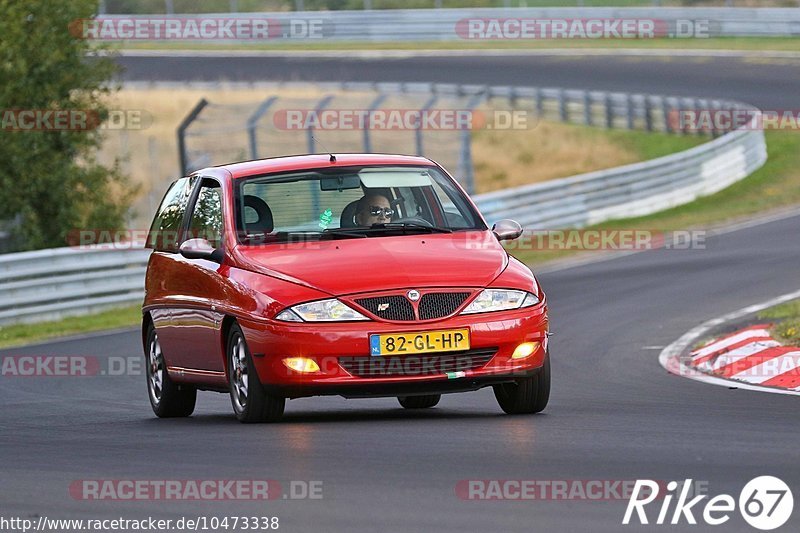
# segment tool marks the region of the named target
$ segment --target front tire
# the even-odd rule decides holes
[[[231,401],[237,419],[244,423],[276,422],[282,417],[285,406],[285,398],[267,394],[258,376],[243,334],[239,326],[235,323],[229,331],[226,353]]]
[[[442,397],[438,393],[433,395],[405,396],[398,397],[398,400],[401,406],[407,409],[417,409],[430,408],[436,406]]]
[[[495,396],[502,410],[508,414],[531,414],[540,412],[545,409],[549,401],[551,377],[550,372],[550,361],[549,354],[546,354],[543,366],[536,376],[520,379],[513,383],[494,385]]]
[[[153,412],[160,418],[181,417],[188,417],[193,413],[196,403],[196,388],[188,385],[175,383],[170,379],[160,343],[154,326],[152,322],[148,324],[145,349],[146,365],[146,374],[148,390],[148,395]]]

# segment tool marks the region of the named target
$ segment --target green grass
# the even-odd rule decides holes
[[[472,41],[465,40],[420,42],[331,42],[325,39],[318,42],[266,42],[241,44],[202,43],[187,41],[166,41],[162,42],[148,41],[133,41],[112,45],[116,48],[130,50],[274,50],[278,51],[349,50],[476,50],[487,49],[530,50],[562,48],[575,49],[694,49],[760,51],[788,51],[797,52],[800,47],[800,39],[788,37],[718,37],[703,39],[603,39],[587,40],[571,39]]]
[[[795,300],[767,309],[758,314],[759,319],[775,320],[776,322],[771,329],[771,333],[774,338],[786,345],[796,346],[800,346],[800,300]]]
[[[671,134],[660,132],[645,133],[641,131],[623,130],[607,130],[600,128],[592,128],[600,134],[608,137],[614,142],[627,146],[636,152],[641,162],[689,149],[709,141],[709,137],[695,136],[687,136]]]
[[[6,347],[27,344],[38,341],[69,335],[135,326],[141,323],[141,305],[116,308],[95,314],[65,318],[61,320],[29,324],[22,324],[0,327],[0,347]]]
[[[687,204],[647,216],[605,222],[584,229],[602,230],[633,229],[668,231],[690,229],[700,229],[781,207],[800,204],[800,133],[793,131],[766,131],[768,159],[765,165],[748,177],[719,192],[696,200]],[[531,265],[575,255],[575,251],[527,251],[511,252],[521,260]],[[638,142],[645,143],[656,142],[654,138],[642,134]]]

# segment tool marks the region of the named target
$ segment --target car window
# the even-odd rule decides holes
[[[391,233],[377,231],[387,223],[431,227],[437,230],[482,229],[483,224],[464,195],[451,179],[434,167],[369,166],[318,170],[240,179],[236,184],[236,212],[238,232],[241,240],[248,243],[281,241],[293,234],[308,236],[330,236],[330,232],[342,229],[351,230],[350,235],[336,234],[341,238],[352,237],[352,231],[363,232],[368,228],[370,237],[381,237]],[[263,213],[269,213],[269,224],[255,222],[264,215],[255,215],[253,205]],[[369,211],[375,211],[374,216],[365,215]]]
[[[213,180],[205,179],[201,185],[195,206],[191,215],[188,238],[202,238],[207,240],[216,248],[220,246],[222,241],[223,222],[221,188],[218,183]]]
[[[163,199],[154,219],[149,232],[147,246],[158,251],[177,252],[179,239],[186,210],[193,187],[196,182],[197,177],[188,177],[176,180],[169,188]]]

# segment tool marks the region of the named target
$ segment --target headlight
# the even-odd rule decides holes
[[[296,322],[347,321],[368,320],[370,319],[336,299],[330,299],[300,304],[296,305],[286,309],[276,316],[277,320]]]
[[[478,296],[461,314],[467,314],[516,309],[532,306],[540,302],[538,297],[531,293],[524,291],[510,290],[484,289]]]

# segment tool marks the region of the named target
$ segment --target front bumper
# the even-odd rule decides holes
[[[401,323],[376,321],[343,323],[292,323],[240,320],[260,381],[271,394],[287,397],[298,397],[320,395],[341,395],[347,397],[372,397],[446,393],[468,391],[535,375],[543,365],[547,349],[548,320],[545,302],[534,307],[518,310],[449,317],[443,320]],[[470,352],[370,357],[369,335],[380,333],[419,332],[461,328],[470,328]],[[320,368],[320,372],[302,373],[288,369],[281,360],[286,357],[306,357],[314,360]],[[517,346],[524,342],[539,342],[539,347],[527,358],[512,360],[511,356]],[[354,364],[342,365],[345,360],[362,362],[355,368],[373,370],[366,372],[353,372]]]

